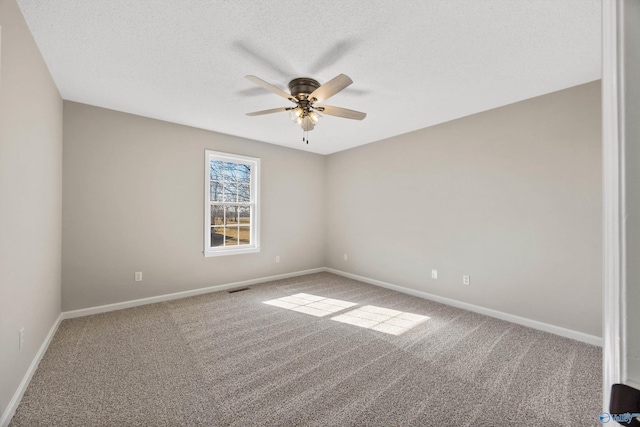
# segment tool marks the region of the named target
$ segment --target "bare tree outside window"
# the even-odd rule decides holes
[[[211,247],[247,245],[251,244],[251,165],[239,163],[211,160],[209,164],[211,213]]]

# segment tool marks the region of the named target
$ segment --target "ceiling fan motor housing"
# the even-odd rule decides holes
[[[291,95],[297,97],[301,94],[308,95],[315,91],[320,86],[319,82],[313,79],[309,78],[297,78],[289,81],[289,87]]]

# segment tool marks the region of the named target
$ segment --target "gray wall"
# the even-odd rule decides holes
[[[325,160],[323,156],[71,102],[64,101],[63,243],[62,306],[65,311],[188,290],[324,266],[324,174]],[[203,258],[204,151],[209,149],[261,158],[261,253]],[[135,271],[143,271],[143,282],[133,282]],[[274,263],[277,255],[281,257],[280,264]]]
[[[602,313],[601,114],[600,81],[579,86],[328,156],[326,172],[327,266],[336,269],[594,335],[601,336]],[[471,286],[462,285],[463,274],[471,276]],[[431,269],[438,269],[438,280],[431,279]]]
[[[640,81],[640,31],[638,24],[640,20],[640,0],[626,0],[622,3],[624,9],[623,44],[624,48],[623,57],[624,90],[625,94],[623,115],[625,118],[623,130],[625,141],[626,174],[625,178],[626,192],[626,241],[627,245],[626,256],[627,265],[626,278],[627,289],[625,295],[627,306],[626,330],[627,352],[626,358],[627,366],[627,383],[630,379],[636,386],[640,385],[640,320],[640,138]]]
[[[0,413],[4,412],[38,350],[60,313],[62,134],[62,101],[20,12],[15,0],[0,0],[1,51],[0,88]],[[22,350],[18,350],[18,332],[21,327],[25,332],[25,344]]]

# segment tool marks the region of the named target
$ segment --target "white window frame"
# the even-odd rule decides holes
[[[204,185],[204,256],[208,257],[252,253],[260,252],[259,226],[260,222],[260,199],[259,195],[260,183],[260,159],[257,158],[209,150],[205,150],[205,155],[204,170],[205,174]],[[247,164],[251,166],[250,179],[250,202],[248,203],[251,208],[250,225],[250,244],[246,245],[230,246],[223,246],[211,247],[211,205],[238,204],[231,202],[215,202],[210,200],[210,187],[211,183],[210,174],[210,162],[212,160],[242,164]]]

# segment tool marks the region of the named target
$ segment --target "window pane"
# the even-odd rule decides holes
[[[228,227],[230,226],[226,227],[225,228],[225,245],[228,246],[238,245],[238,238],[239,232],[238,228],[240,228],[236,226]]]
[[[248,226],[240,226],[239,229],[239,244],[250,244],[250,227]]]
[[[243,253],[258,251],[260,242],[258,232],[259,210],[256,204],[259,193],[259,183],[260,159],[213,151],[205,150],[205,169],[209,169],[205,177],[205,193],[205,206],[209,206],[208,219],[204,239],[210,246],[205,247],[205,256],[212,256]]]
[[[239,210],[238,206],[227,206],[225,207],[226,213],[226,220],[225,225],[237,225],[238,223],[238,210]]]
[[[237,166],[237,181],[241,182],[248,183],[250,182],[251,170],[251,166],[246,164],[240,164],[238,165]]]
[[[210,161],[210,179],[213,180],[220,180],[220,182],[223,178],[223,162],[221,161],[217,161],[214,160]]]
[[[227,202],[236,202],[237,200],[237,189],[238,191],[237,183],[233,182],[225,182],[224,185],[224,201]]]
[[[223,201],[222,198],[222,185],[220,182],[216,181],[211,181],[210,184],[210,200],[213,201]]]
[[[223,206],[217,205],[212,205],[211,208],[211,224],[212,226],[217,225],[222,225],[224,224],[224,220],[223,216],[224,212]]]
[[[250,217],[251,211],[250,207],[246,206],[241,206],[238,208],[239,214],[239,221],[241,225],[246,225],[250,224]]]
[[[237,169],[237,164],[235,163],[226,162],[224,165],[224,180],[227,181],[237,181],[237,177],[236,173]]]
[[[224,238],[223,231],[224,233],[224,228],[220,227],[211,227],[211,247],[223,246],[224,244]]]
[[[239,184],[238,185],[238,201],[241,202],[249,202],[250,200],[250,184],[241,183]]]

